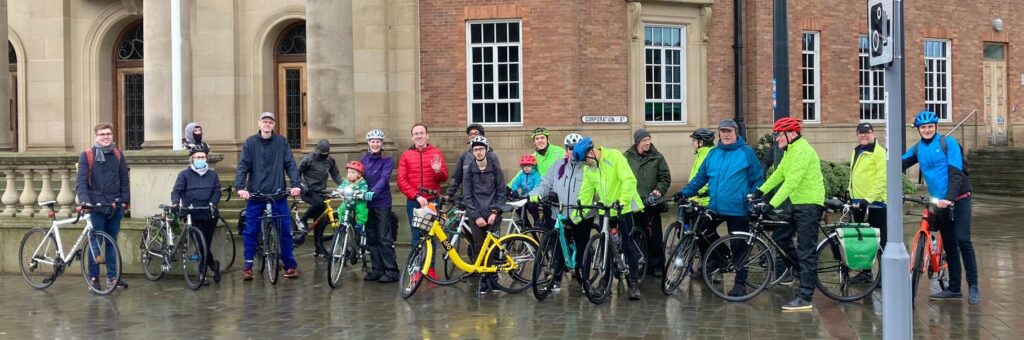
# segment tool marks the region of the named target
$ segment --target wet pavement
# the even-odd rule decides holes
[[[644,284],[642,301],[629,301],[622,289],[604,305],[593,305],[581,296],[579,285],[572,284],[539,303],[529,291],[519,294],[492,293],[478,299],[473,293],[476,280],[450,287],[437,287],[425,283],[410,300],[399,298],[397,285],[362,281],[358,268],[344,275],[342,287],[332,290],[326,285],[325,266],[316,264],[308,246],[298,249],[302,277],[293,280],[283,279],[274,287],[260,277],[245,283],[236,267],[222,282],[196,291],[187,290],[181,277],[168,277],[153,283],[140,276],[127,277],[131,287],[108,296],[94,296],[85,289],[81,276],[68,273],[45,291],[31,289],[19,275],[0,275],[0,338],[191,338],[480,338],[645,338],[770,339],[881,338],[881,297],[878,292],[863,302],[838,303],[816,293],[812,312],[782,312],[778,307],[794,294],[795,287],[773,287],[746,303],[729,303],[712,296],[701,284],[692,284],[681,294],[666,297],[650,277]],[[975,200],[973,240],[978,253],[983,299],[981,305],[970,306],[964,301],[928,301],[923,288],[914,315],[915,339],[1024,339],[1024,293],[1019,288],[1024,280],[1024,206],[1020,203],[986,203]],[[916,231],[916,224],[910,223],[907,231]],[[402,257],[408,249],[399,248]]]

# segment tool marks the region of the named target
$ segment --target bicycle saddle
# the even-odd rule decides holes
[[[521,208],[525,206],[525,205],[528,201],[527,199],[523,199],[521,200],[507,202],[507,204],[515,208]]]

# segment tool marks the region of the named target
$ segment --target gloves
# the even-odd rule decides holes
[[[529,198],[529,202],[533,203],[537,203],[541,201],[541,196],[537,195],[531,195]]]
[[[363,199],[366,201],[370,201],[373,199],[374,193],[375,192],[370,191],[363,193]]]
[[[770,203],[766,203],[764,204],[759,206],[762,213],[769,213],[775,209]]]
[[[764,193],[760,190],[755,190],[751,195],[753,199],[760,199],[764,197]]]

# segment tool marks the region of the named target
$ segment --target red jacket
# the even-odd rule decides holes
[[[407,198],[411,200],[415,199],[417,195],[423,196],[429,200],[433,200],[435,197],[420,193],[418,188],[423,187],[436,192],[440,192],[440,185],[448,179],[448,171],[442,151],[428,143],[425,148],[421,151],[412,146],[401,155],[399,162],[397,183],[400,190]],[[441,160],[441,171],[436,173],[432,170],[431,163],[436,155]]]

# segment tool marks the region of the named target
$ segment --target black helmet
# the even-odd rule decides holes
[[[201,152],[208,154],[210,153],[210,150],[208,144],[201,142],[200,143],[187,145],[186,147],[187,147],[189,152],[189,156],[192,156],[194,153]]]
[[[481,136],[485,136],[485,131],[482,125],[475,123],[468,125],[466,129],[466,134],[469,135],[470,131],[473,130],[477,130]]]
[[[713,142],[715,137],[714,133],[712,130],[704,128],[699,128],[693,132],[690,136],[690,138],[701,141],[706,142]]]

